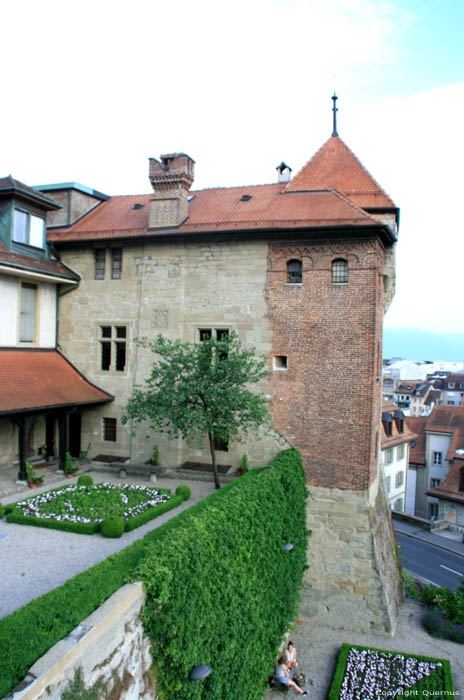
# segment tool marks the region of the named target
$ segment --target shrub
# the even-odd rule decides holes
[[[170,510],[182,504],[183,500],[181,496],[176,495],[171,497],[169,501],[158,505],[154,508],[149,509],[142,513],[131,518],[126,521],[125,526],[125,531],[131,531],[143,525]]]
[[[104,536],[110,538],[117,538],[121,537],[124,531],[125,527],[125,522],[123,518],[119,516],[115,515],[109,515],[102,521],[101,526],[101,531]]]
[[[93,483],[93,478],[89,475],[81,475],[78,477],[77,484],[79,486],[92,486],[94,482]]]
[[[199,698],[197,687],[186,680],[191,667],[206,663],[218,670],[202,682],[201,697],[205,700],[224,698],[231,700],[260,700],[264,693],[282,637],[297,614],[303,572],[306,567],[306,481],[298,451],[289,450],[280,454],[264,471],[251,470],[238,481],[240,488],[222,490],[223,498],[202,502],[202,510],[190,509],[172,537],[167,530],[155,541],[132,579],[144,581],[147,597],[143,619],[145,633],[150,637],[157,668],[158,688],[163,697],[181,697],[185,700]],[[283,546],[287,541],[295,544],[292,552],[285,552]]]
[[[245,454],[244,454],[241,461],[240,465],[240,469],[246,472],[249,470],[249,465],[248,456]]]
[[[185,501],[189,499],[191,494],[191,491],[188,485],[179,485],[176,489],[176,495],[181,496],[183,501]]]
[[[0,505],[0,519],[2,519],[4,517],[5,513],[5,508],[1,502]]]
[[[424,627],[431,636],[436,637],[443,637],[445,629],[446,624],[446,620],[442,612],[438,608],[433,608],[425,613],[422,619],[422,623]]]
[[[436,602],[437,591],[438,591],[437,587],[430,584],[427,584],[424,590],[423,595],[423,601],[426,605],[430,606],[435,604]]]
[[[71,475],[75,473],[77,469],[73,464],[71,454],[68,452],[66,452],[65,459],[64,468],[63,466],[64,471],[67,475]]]

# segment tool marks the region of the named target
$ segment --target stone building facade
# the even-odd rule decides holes
[[[157,444],[162,464],[177,466],[188,460],[208,461],[208,447],[171,442],[142,425],[135,434],[120,422],[126,402],[148,374],[153,357],[134,343],[135,338],[159,334],[196,342],[205,329],[214,334],[235,330],[243,343],[266,357],[271,375],[259,387],[271,400],[274,434],[242,444],[231,444],[217,461],[237,467],[245,451],[252,465],[262,464],[288,443],[301,451],[311,492],[307,513],[312,533],[303,614],[336,626],[393,629],[399,597],[389,512],[378,468],[381,401],[382,318],[394,291],[394,254],[399,210],[338,136],[332,136],[292,180],[268,185],[190,191],[194,173],[192,159],[184,154],[169,154],[149,161],[153,195],[108,198],[66,226],[49,226],[48,235],[63,261],[80,276],[79,286],[60,300],[59,343],[64,354],[78,363],[84,374],[116,398],[112,402],[82,413],[82,443],[91,445],[90,457],[100,452],[144,462]]]

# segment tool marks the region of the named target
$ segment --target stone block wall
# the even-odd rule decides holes
[[[102,453],[118,456],[128,456],[133,462],[143,462],[151,456],[154,444],[159,448],[161,465],[175,467],[189,460],[211,462],[206,438],[203,444],[188,446],[180,440],[168,441],[165,435],[154,434],[147,423],[139,427],[134,437],[131,424],[124,426],[119,422],[124,409],[136,385],[141,385],[149,374],[153,358],[151,353],[136,346],[133,341],[137,337],[154,338],[159,332],[169,338],[192,342],[198,340],[199,328],[226,328],[236,331],[244,345],[255,347],[258,355],[271,356],[271,335],[265,318],[266,308],[264,289],[266,281],[267,243],[263,241],[212,241],[184,242],[176,240],[172,242],[154,242],[124,247],[122,280],[108,279],[109,265],[105,280],[95,280],[95,259],[93,249],[66,249],[61,256],[82,278],[78,289],[62,297],[60,303],[60,348],[88,379],[115,396],[114,401],[99,408],[88,409],[83,413],[81,445],[91,444],[90,456]],[[231,444],[228,452],[218,452],[218,463],[238,467],[244,452],[248,454],[251,465],[262,465],[288,444],[276,435],[246,444]],[[127,363],[124,371],[100,370],[101,337],[100,328],[104,325],[124,325],[127,329]],[[103,441],[103,417],[117,418],[117,441],[113,443]],[[257,388],[270,396],[271,390],[267,380]]]
[[[148,639],[144,638],[140,616],[145,600],[142,583],[126,584],[87,618],[67,637],[55,645],[33,665],[21,686],[7,700],[60,700],[64,692],[74,690],[76,678],[81,678],[81,689],[98,689],[98,697],[111,697],[120,700],[156,700],[156,690],[154,680],[150,670],[152,662]]]
[[[315,625],[361,632],[394,632],[401,598],[401,586],[397,568],[396,553],[390,515],[382,483],[378,482],[371,492],[310,487],[310,497],[308,501],[308,526],[313,532],[309,541],[308,560],[309,568],[305,575],[302,605],[299,616],[308,619]]]

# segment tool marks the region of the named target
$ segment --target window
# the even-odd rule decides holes
[[[435,450],[432,454],[433,464],[436,465],[442,465],[442,452],[437,452]]]
[[[460,469],[459,482],[459,491],[464,492],[464,467]]]
[[[332,283],[348,283],[348,264],[347,260],[343,259],[337,259],[332,262]]]
[[[436,488],[440,485],[441,481],[441,480],[436,478],[432,478],[431,481],[431,488]]]
[[[229,329],[219,328],[203,328],[198,330],[199,341],[209,340],[214,336],[219,342],[228,340],[229,334]]]
[[[397,448],[397,458],[398,460],[403,459],[405,451],[405,446],[403,445],[399,445]]]
[[[106,258],[106,249],[96,249],[95,252],[95,280],[102,280],[105,278]]]
[[[293,284],[302,283],[302,262],[299,260],[291,260],[287,262],[287,282]]]
[[[101,368],[104,372],[113,369],[117,371],[124,371],[126,364],[127,336],[127,326],[100,326],[100,338],[101,354],[100,356]]]
[[[32,342],[35,340],[36,328],[36,312],[37,290],[37,286],[32,284],[22,283],[21,288],[20,314],[19,342]]]
[[[454,389],[455,387],[455,383],[453,382],[449,382],[448,384],[448,388],[450,389]]]
[[[398,498],[394,503],[393,510],[397,512],[403,512],[403,498]]]
[[[112,279],[121,279],[122,275],[122,248],[111,248],[111,255],[112,271],[111,275]]]
[[[432,519],[436,519],[438,516],[438,503],[430,503],[429,506],[429,518]]]
[[[117,420],[114,418],[103,418],[103,437],[104,441],[111,442],[116,442],[117,438]]]
[[[389,491],[390,493],[391,485],[391,477],[389,476],[385,478],[385,487],[388,495]]]
[[[227,452],[229,448],[229,445],[228,440],[223,440],[217,437],[213,437],[213,446],[215,450],[219,451],[223,451]]]
[[[391,464],[393,461],[393,450],[394,449],[390,448],[386,450],[384,454],[384,463],[387,464]]]
[[[37,216],[21,210],[14,209],[14,222],[13,241],[44,249],[45,237],[45,220]]]
[[[403,485],[404,481],[404,471],[400,471],[396,473],[395,478],[395,487],[398,488]]]
[[[274,356],[273,361],[273,369],[276,370],[287,370],[288,366],[287,360],[288,360],[287,356]]]

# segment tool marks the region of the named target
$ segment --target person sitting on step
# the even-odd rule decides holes
[[[309,694],[307,692],[300,689],[294,681],[289,678],[289,671],[287,666],[285,656],[279,657],[278,662],[275,668],[274,676],[274,680],[277,682],[292,688],[296,690],[300,694],[305,695]]]

